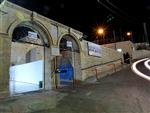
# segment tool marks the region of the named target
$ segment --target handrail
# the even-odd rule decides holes
[[[84,70],[98,66],[104,65],[110,63],[115,62],[121,60],[122,63],[122,58],[119,58],[119,59],[107,62],[95,65],[89,67],[83,68],[80,70]]]
[[[99,74],[102,72],[101,69],[99,73],[98,72],[99,69],[96,68],[92,71],[95,71],[95,76],[97,80],[99,80],[98,75]],[[114,72],[116,72],[116,68],[114,63],[110,63],[112,64],[106,65],[107,66],[112,65],[114,70]]]
[[[95,76],[98,81],[99,79],[98,74],[99,74],[103,71],[100,69],[96,68],[92,70],[95,71]],[[108,66],[112,65],[115,73],[116,71],[116,65],[113,63],[109,63],[105,66]],[[97,71],[100,70],[100,72]]]

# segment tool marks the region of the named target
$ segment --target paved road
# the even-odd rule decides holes
[[[148,76],[150,76],[150,70],[145,67],[144,62],[146,61],[143,61],[137,64],[137,69],[144,74]]]
[[[19,97],[15,97],[6,99],[0,101],[0,113],[150,113],[150,82],[136,75],[132,72],[130,67],[128,67],[116,73],[108,76],[101,79],[95,83],[91,84],[85,84],[73,90],[68,90],[57,92],[50,92],[50,91],[32,94],[23,95]]]

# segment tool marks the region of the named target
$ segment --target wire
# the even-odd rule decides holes
[[[127,14],[118,7],[108,0],[106,0],[106,2],[116,9],[123,14],[127,16],[129,15]]]
[[[104,1],[104,0],[103,1],[102,3],[102,0],[97,0],[98,2],[99,3],[103,6],[114,14],[123,19],[124,20],[125,20],[131,23],[136,23],[137,25],[138,21],[134,19],[132,18],[134,17],[130,17],[124,12],[119,8],[110,2],[108,1],[110,0],[105,0],[105,4]],[[112,7],[114,8],[112,8],[108,7],[108,5]],[[117,13],[119,12],[122,14]],[[115,11],[116,9],[117,11],[118,12]],[[107,5],[106,6],[106,4],[107,4]],[[115,10],[114,11],[114,9],[115,9]]]

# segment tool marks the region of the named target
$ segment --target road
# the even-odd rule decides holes
[[[132,72],[131,68],[129,65],[128,67],[122,70],[111,75],[109,75],[105,77],[94,83],[86,84],[80,86],[74,89],[65,90],[57,91],[50,91],[34,93],[18,96],[20,97],[13,97],[1,100],[0,103],[0,113],[150,113],[150,81],[144,79]],[[142,68],[143,64],[137,66],[139,68],[143,70],[146,68]]]

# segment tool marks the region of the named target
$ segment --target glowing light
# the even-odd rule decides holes
[[[102,35],[104,33],[104,29],[103,28],[99,28],[97,31],[98,34]]]
[[[39,81],[43,81],[43,60],[39,60],[37,61],[32,62],[24,64],[23,64],[12,66],[10,68],[10,80],[21,82],[35,84],[37,84],[38,86],[39,82]]]
[[[122,52],[122,49],[118,48],[117,50],[118,52]]]
[[[145,60],[144,64],[146,68],[150,70],[150,65],[148,64],[150,61],[150,59],[146,61]]]
[[[138,63],[148,60],[150,58],[145,58],[140,60],[139,60],[133,63],[131,67],[131,68],[133,72],[141,77],[150,81],[150,77],[147,75],[139,71],[136,66]]]
[[[127,32],[127,36],[131,36],[131,32]]]

